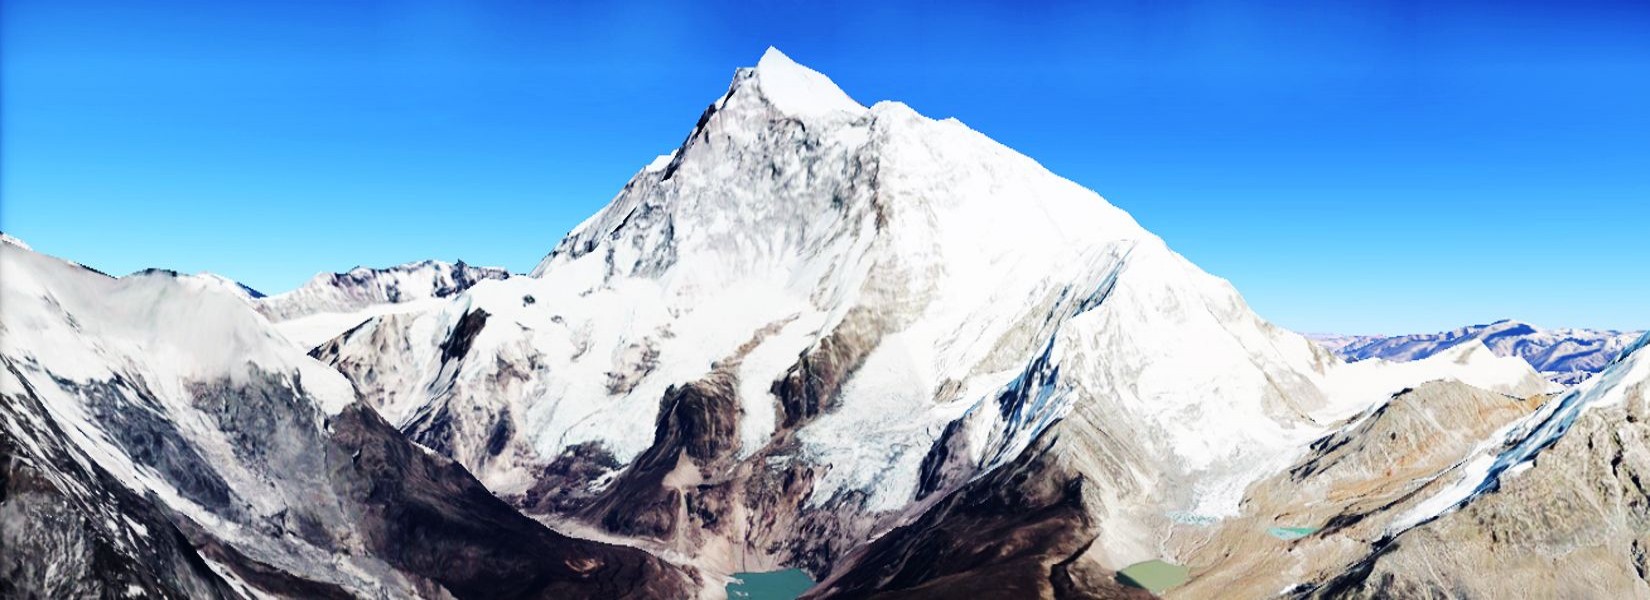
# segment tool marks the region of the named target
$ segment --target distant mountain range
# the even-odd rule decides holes
[[[1498,356],[1516,356],[1523,359],[1550,380],[1567,385],[1573,385],[1599,372],[1645,332],[1583,329],[1546,329],[1514,320],[1503,320],[1485,325],[1475,325],[1438,333],[1385,336],[1366,336],[1327,334],[1306,334],[1310,338],[1349,361],[1358,361],[1376,358],[1393,361],[1409,361],[1427,358],[1450,348],[1474,341],[1481,342]]]

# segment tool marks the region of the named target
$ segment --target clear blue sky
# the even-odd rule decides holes
[[[1550,326],[1643,328],[1650,318],[1650,2],[1237,2],[1064,4],[936,4],[930,9],[832,2],[597,3],[549,7],[542,2],[168,2],[4,0],[0,132],[0,227],[40,249],[118,274],[150,266],[219,272],[271,293],[296,286],[316,272],[440,257],[527,270],[573,225],[606,203],[636,169],[677,144],[739,66],[752,65],[769,44],[827,74],[861,102],[898,99],[933,117],[953,116],[1108,197],[1207,270],[1232,280],[1262,315],[1290,328],[1360,333],[1428,331],[1511,316]]]

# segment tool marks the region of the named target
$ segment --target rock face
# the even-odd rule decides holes
[[[212,570],[180,530],[162,512],[95,465],[76,462],[72,448],[64,446],[64,433],[48,422],[40,425],[47,429],[30,440],[41,445],[25,453],[11,426],[0,430],[0,551],[0,597],[82,598],[130,596],[135,591],[166,597],[213,598],[235,596],[230,586]],[[43,415],[45,410],[31,398],[6,396],[5,417],[11,422],[24,414]]]
[[[771,50],[707,109],[681,146],[637,173],[610,205],[569,233],[529,276],[477,286],[440,305],[373,318],[315,349],[315,355],[348,376],[366,400],[409,437],[457,461],[522,510],[569,530],[593,530],[719,573],[797,565],[819,576],[866,572],[860,548],[891,530],[928,518],[922,532],[961,531],[947,519],[986,519],[973,505],[1039,507],[1047,520],[991,524],[1028,541],[1011,572],[1033,578],[1023,590],[1111,588],[1105,574],[1160,554],[1178,519],[1234,518],[1248,485],[1281,471],[1346,419],[1405,387],[1448,376],[1499,392],[1532,395],[1546,387],[1526,364],[1466,345],[1432,361],[1347,365],[1303,338],[1257,318],[1228,283],[1202,272],[1105,200],[951,120],[933,121],[896,102],[863,107],[820,75]],[[906,553],[914,570],[873,579],[901,589],[921,589],[949,568],[963,578],[985,550],[912,542],[880,548],[875,561]],[[990,501],[972,484],[1003,471],[1022,497]],[[836,578],[819,593],[853,595],[880,590]],[[1021,459],[1038,439],[1037,459],[1060,468],[1031,468]],[[1074,535],[1036,533],[1082,523]],[[976,557],[939,566],[938,556]]]
[[[1117,583],[1114,573],[1077,560],[1097,540],[1097,523],[1087,514],[1083,497],[1085,487],[1082,476],[1063,464],[1056,449],[1057,425],[1026,448],[1015,460],[956,490],[921,513],[914,522],[896,528],[861,548],[845,561],[852,566],[838,571],[812,591],[809,597],[990,598],[1078,597],[1149,598],[1152,594]]]
[[[614,598],[690,596],[699,586],[693,574],[634,549],[571,539],[545,528],[491,495],[459,465],[414,446],[366,405],[357,403],[347,381],[290,346],[238,297],[193,279],[154,272],[115,279],[8,244],[0,244],[0,268],[5,274],[0,321],[0,469],[1,579],[7,596],[241,597],[250,592],[292,597]]]
[[[1483,344],[1499,356],[1516,356],[1524,359],[1545,376],[1556,382],[1568,385],[1578,383],[1601,370],[1643,332],[1630,332],[1578,329],[1545,329],[1513,320],[1504,320],[1486,325],[1477,325],[1440,333],[1396,336],[1351,336],[1323,335],[1309,336],[1346,359],[1354,361],[1376,358],[1395,361],[1419,360],[1460,345],[1476,342]]]

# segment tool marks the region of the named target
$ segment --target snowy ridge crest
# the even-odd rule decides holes
[[[31,247],[20,239],[0,231],[0,243],[7,244],[26,250],[32,250]]]
[[[345,313],[357,311],[376,305],[402,303],[425,299],[450,297],[464,291],[482,281],[508,278],[509,273],[501,268],[471,266],[461,260],[454,263],[432,260],[425,260],[384,268],[357,267],[346,272],[318,274],[301,288],[262,298],[258,303],[259,310],[275,321],[283,321],[320,313]]]
[[[347,381],[293,349],[248,304],[245,292],[217,277],[181,276],[169,270],[147,270],[116,279],[79,265],[11,245],[0,245],[0,257],[6,277],[3,304],[7,333],[1,346],[9,357],[33,357],[27,362],[53,366],[53,377],[84,383],[111,379],[123,365],[149,364],[165,380],[203,381],[221,379],[239,382],[258,373],[295,373],[301,375],[331,413],[354,400]]]

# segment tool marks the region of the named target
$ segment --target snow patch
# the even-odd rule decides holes
[[[643,168],[643,173],[653,173],[663,171],[676,156],[676,150],[669,153],[659,155]],[[579,228],[575,227],[576,232]]]

